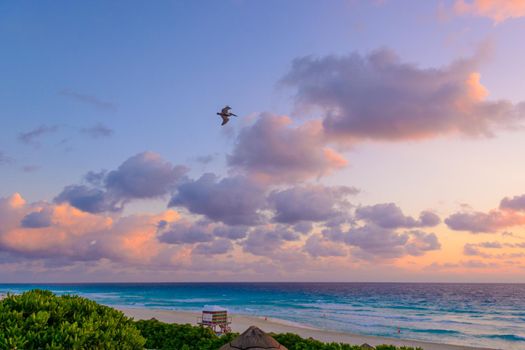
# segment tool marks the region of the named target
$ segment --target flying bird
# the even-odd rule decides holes
[[[224,124],[228,123],[229,119],[231,116],[236,116],[237,118],[237,115],[230,112],[231,108],[231,107],[227,105],[220,111],[222,112],[215,113],[220,116],[221,116],[222,120],[223,120],[221,126],[226,125]]]

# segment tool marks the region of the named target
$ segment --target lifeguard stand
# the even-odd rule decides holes
[[[231,332],[231,326],[230,328],[231,321],[231,317],[228,318],[227,309],[214,305],[205,305],[202,311],[202,315],[198,322],[199,326],[207,327],[213,330],[217,334],[222,334]]]

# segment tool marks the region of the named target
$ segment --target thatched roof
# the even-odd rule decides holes
[[[269,350],[274,349],[283,350],[287,350],[287,348],[280,344],[274,339],[255,326],[250,326],[246,331],[229,343],[222,346],[219,350]]]

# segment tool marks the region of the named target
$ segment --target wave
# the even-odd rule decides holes
[[[525,337],[520,336],[512,334],[494,334],[492,335],[484,335],[482,336],[483,338],[494,339],[509,341],[521,342],[525,342]]]
[[[421,333],[438,334],[457,335],[463,334],[462,332],[453,330],[443,329],[409,329],[409,331],[416,333]]]

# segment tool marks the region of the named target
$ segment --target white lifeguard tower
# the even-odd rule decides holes
[[[217,334],[223,334],[231,332],[231,317],[228,317],[227,309],[216,305],[205,305],[202,310],[202,315],[200,319],[198,319],[198,323],[200,326],[207,327],[211,329]]]

